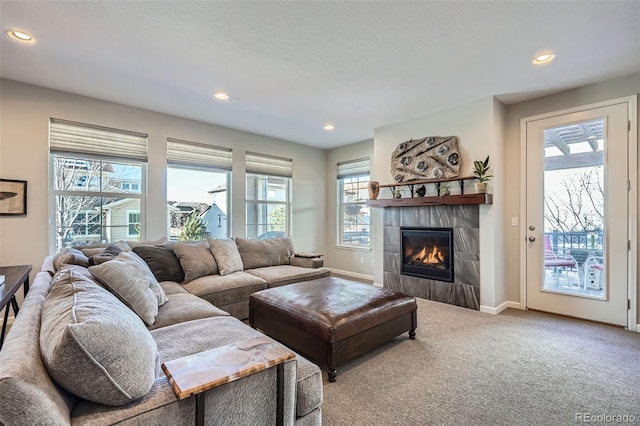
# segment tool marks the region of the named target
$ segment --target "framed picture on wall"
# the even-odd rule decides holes
[[[27,181],[4,179],[0,179],[0,216],[12,216],[27,215]]]

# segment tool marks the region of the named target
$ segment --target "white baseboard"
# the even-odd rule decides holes
[[[522,309],[520,302],[507,301],[495,308],[481,305],[479,310],[482,312],[491,314],[496,315],[508,308]]]
[[[336,274],[360,279],[365,280],[373,281],[374,279],[373,275],[368,275],[347,271],[331,268],[325,268]]]

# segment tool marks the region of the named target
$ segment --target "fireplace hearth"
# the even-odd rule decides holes
[[[410,295],[435,301],[479,310],[480,303],[479,205],[461,205],[455,206],[439,205],[431,206],[388,207],[384,209],[383,274],[383,287]],[[439,233],[434,234],[438,248],[434,251],[434,245],[426,246],[415,241],[411,233],[417,230],[452,231],[453,238]],[[410,254],[403,249],[403,235],[407,231],[411,247]],[[450,243],[442,242],[439,238],[450,238]],[[432,278],[424,278],[424,272],[432,274]]]
[[[453,228],[401,228],[402,274],[422,278],[450,282],[454,282],[454,261]]]

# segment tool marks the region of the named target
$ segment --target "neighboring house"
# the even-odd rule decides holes
[[[122,199],[109,203],[105,203],[103,207],[105,214],[105,220],[104,224],[105,228],[106,240],[110,242],[125,240],[139,241],[140,237],[140,200],[136,199]]]
[[[178,240],[182,229],[187,218],[195,211],[199,212],[205,226],[209,221],[213,226],[218,223],[218,217],[213,215],[209,218],[205,217],[211,206],[205,203],[197,202],[181,202],[169,201],[168,204],[169,208],[170,230],[170,240]],[[209,235],[214,236],[207,226],[204,231]],[[226,222],[226,215],[224,215],[223,224]]]
[[[210,237],[222,239],[227,238],[227,220],[226,215],[218,205],[214,203],[207,208],[201,215],[202,220],[205,225],[206,234]]]

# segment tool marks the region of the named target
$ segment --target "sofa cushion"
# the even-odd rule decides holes
[[[180,293],[186,294],[190,293],[188,291],[184,289],[182,285],[176,282],[170,281],[160,281],[159,283],[165,293],[168,297],[173,294]]]
[[[126,242],[121,240],[114,243],[102,243],[87,245],[77,246],[76,248],[82,251],[86,256],[90,257],[104,252],[106,248],[112,246],[117,248],[123,251],[131,251],[130,246]]]
[[[70,410],[77,398],[58,386],[47,372],[41,355],[39,335],[41,328],[41,311],[51,284],[52,276],[45,272],[39,272],[31,284],[29,292],[21,306],[20,311],[7,335],[0,353],[0,424],[11,425],[60,425],[69,424]]]
[[[276,266],[252,269],[245,272],[258,277],[264,280],[268,283],[268,287],[275,287],[303,281],[307,281],[330,276],[330,272],[328,269],[320,268],[314,268],[314,269],[288,265],[279,265],[281,266]]]
[[[166,237],[162,237],[160,238],[155,240],[135,241],[126,241],[125,243],[132,249],[135,247],[139,246],[148,245],[161,245],[167,243],[167,239]]]
[[[151,330],[175,324],[203,318],[207,318],[217,316],[228,316],[229,314],[201,298],[200,298],[185,291],[184,293],[176,293],[168,296],[169,299],[167,303],[160,307],[156,320],[152,326],[148,327]]]
[[[53,265],[56,271],[60,269],[65,266],[72,265],[78,265],[84,267],[89,267],[89,261],[88,257],[84,255],[81,251],[74,248],[64,248],[54,255],[53,260]]]
[[[263,267],[290,264],[289,259],[293,252],[293,245],[290,237],[283,237],[281,238],[273,238],[261,240],[254,239],[236,238],[236,242],[239,253],[242,259],[244,270]]]
[[[181,266],[184,272],[184,283],[188,283],[202,276],[218,274],[218,266],[210,250],[206,241],[194,243],[174,243],[171,245],[177,257],[179,258]]]
[[[40,339],[42,357],[49,373],[63,388],[80,397],[106,405],[122,405],[137,399],[146,394],[153,384],[157,373],[158,353],[156,343],[140,319],[110,293],[73,267],[65,267],[54,276],[52,286],[43,306]]]
[[[222,306],[236,302],[248,300],[250,296],[253,292],[267,288],[267,283],[262,279],[244,272],[236,272],[225,276],[217,275],[204,276],[184,285],[184,288],[192,294],[202,298],[217,306]]]
[[[136,241],[124,241],[122,240],[115,243],[101,243],[77,246],[76,248],[82,251],[86,256],[90,257],[96,254],[102,253],[106,247],[112,244],[116,244],[122,251],[131,251],[133,247],[141,245],[154,245],[163,244],[167,242],[167,238],[165,237],[156,240],[149,240],[140,242]]]
[[[243,270],[243,262],[238,251],[238,247],[233,239],[218,239],[208,238],[209,247],[218,265],[220,275],[226,275]]]
[[[89,271],[103,285],[136,313],[148,325],[152,325],[158,313],[158,308],[161,300],[166,302],[166,296],[145,262],[132,252],[122,252],[115,259],[96,266],[89,267]]]
[[[89,259],[89,265],[93,266],[101,264],[107,261],[113,260],[117,255],[123,251],[130,251],[129,247],[123,242],[111,244],[105,248],[102,252],[92,255]]]
[[[297,370],[297,390],[296,413],[298,417],[304,416],[320,406],[323,400],[322,375],[321,371],[316,364],[297,354],[298,367]]]
[[[182,282],[186,278],[180,262],[174,251],[170,245],[152,245],[148,246],[134,246],[132,250],[146,262],[154,276],[159,281],[169,281]]]

